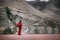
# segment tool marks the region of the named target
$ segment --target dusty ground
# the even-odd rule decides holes
[[[11,35],[0,35],[0,40],[60,40],[60,33],[59,35],[57,34],[35,34],[37,35],[31,34],[32,35],[27,34],[26,36],[26,34],[19,36],[21,35],[13,35],[9,34]]]

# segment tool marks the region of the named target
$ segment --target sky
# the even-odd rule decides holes
[[[39,1],[44,1],[48,2],[50,0],[41,0]],[[25,0],[28,1],[36,1],[34,0]]]
[[[42,1],[50,1],[48,0],[39,0]]]

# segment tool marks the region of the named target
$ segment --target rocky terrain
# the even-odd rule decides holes
[[[49,33],[47,34],[54,33],[60,33],[60,9],[56,8],[54,5],[50,5],[50,4],[47,6],[41,11],[35,8],[26,2],[22,0],[2,0],[4,1],[1,0],[1,1],[0,5],[1,3],[0,10],[0,15],[1,13],[0,17],[1,15],[0,21],[0,25],[1,29],[0,27],[1,33],[4,33],[1,31],[7,29],[5,28],[10,28],[13,33],[17,33],[16,32],[17,27],[16,29],[16,23],[20,21],[18,20],[22,20],[23,25],[22,28],[22,34],[44,34]],[[8,7],[10,11],[12,14],[11,16],[10,16],[13,21],[10,21],[10,20],[7,16],[6,12],[4,11],[6,11],[5,8],[6,7]]]

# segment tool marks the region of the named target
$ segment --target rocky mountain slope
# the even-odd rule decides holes
[[[13,16],[11,16],[11,19],[15,22],[15,25],[19,20],[22,20],[22,23],[23,23],[23,27],[22,27],[22,34],[28,33],[28,34],[38,34],[38,33],[40,34],[40,33],[43,33],[44,34],[44,33],[60,33],[59,29],[60,30],[60,21],[59,20],[60,20],[60,16],[59,16],[60,14],[59,13],[60,13],[60,10],[59,13],[57,14],[56,11],[59,10],[51,6],[50,8],[49,7],[46,7],[46,9],[43,10],[43,11],[39,11],[39,10],[37,10],[36,8],[33,7],[24,1],[21,1],[21,0],[14,0],[12,1],[12,0],[4,0],[4,2],[1,3],[1,6],[4,8],[5,8],[6,6],[9,8]],[[2,19],[4,19],[2,20],[0,25],[3,26],[3,24],[5,24],[7,28],[7,26],[11,28],[12,25],[12,29],[14,30],[13,28],[15,28],[15,26],[14,26],[13,22],[10,21],[7,17],[7,16],[5,12],[4,14],[2,13],[2,11],[0,13],[3,14],[4,16],[1,15],[1,17],[3,17]],[[3,20],[7,20],[7,22]],[[6,25],[7,24],[9,23],[9,25]],[[4,22],[6,22],[4,23]],[[11,24],[11,26],[10,25]],[[59,14],[59,15],[58,15]],[[0,19],[1,20],[1,19]],[[5,26],[4,27],[5,27]]]

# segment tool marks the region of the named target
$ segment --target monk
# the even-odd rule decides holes
[[[17,23],[18,29],[18,35],[22,35],[21,34],[22,25],[21,20]]]

